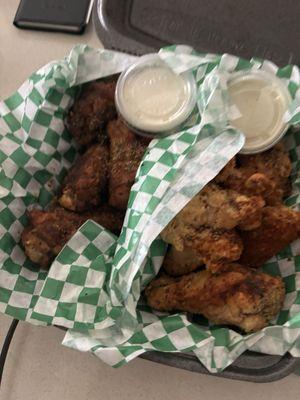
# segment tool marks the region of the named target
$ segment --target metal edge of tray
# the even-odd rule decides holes
[[[211,374],[199,361],[195,356],[188,354],[154,352],[147,352],[139,357],[154,362],[178,368],[209,375],[231,379],[255,382],[270,382],[282,379],[294,371],[296,360],[288,354],[281,356],[266,355],[250,352],[249,351],[240,356],[237,361],[227,368],[221,373],[215,374]],[[162,45],[167,44],[162,41],[157,41],[147,36],[147,45],[143,44],[144,35],[140,35],[136,40],[123,34],[129,32],[131,27],[122,28],[122,23],[124,19],[118,21],[119,14],[126,15],[130,12],[130,1],[122,0],[118,0],[118,8],[115,15],[107,8],[108,0],[99,0],[95,1],[93,13],[93,22],[98,35],[105,48],[107,48],[136,55],[140,55],[155,51]]]
[[[292,373],[295,369],[296,363],[296,359],[288,354],[281,356],[266,355],[257,353],[249,352],[249,351],[241,355],[235,362],[220,373],[210,373],[199,361],[195,356],[187,354],[175,353],[167,353],[155,352],[153,351],[140,355],[141,358],[154,362],[173,367],[199,373],[222,378],[259,383],[266,383],[280,380]]]
[[[150,351],[140,355],[139,358],[156,363],[201,374],[209,375],[213,377],[219,377],[228,379],[260,383],[266,383],[280,380],[286,377],[295,371],[297,360],[288,353],[282,356],[268,355],[247,351],[240,356],[235,362],[220,373],[210,373],[196,357],[196,356],[190,353],[166,353],[155,351]],[[55,325],[55,327],[66,332],[67,328]]]

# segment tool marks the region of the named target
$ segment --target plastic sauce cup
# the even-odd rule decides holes
[[[150,54],[142,57],[121,74],[118,80],[116,90],[115,101],[118,112],[126,123],[136,132],[145,135],[153,137],[162,137],[173,133],[188,117],[194,108],[196,101],[196,84],[193,76],[191,72],[177,74],[156,54]]]
[[[233,113],[229,119],[231,124],[245,134],[246,140],[245,144],[241,152],[245,154],[262,152],[274,146],[283,136],[288,128],[288,124],[284,120],[284,115],[288,108],[291,102],[291,97],[287,89],[278,77],[270,73],[260,70],[253,71],[233,73],[228,82],[228,86],[229,96]]]

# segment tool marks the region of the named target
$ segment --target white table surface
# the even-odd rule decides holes
[[[290,400],[300,398],[300,371],[278,382],[266,384],[257,384],[227,380],[198,374],[163,366],[139,359],[133,361],[127,366],[114,370],[89,354],[76,352],[60,345],[64,333],[55,328],[44,328],[32,326],[26,323],[20,323],[12,343],[5,370],[0,400],[96,400],[104,399],[115,400],[138,399],[151,400],[155,399],[224,400],[231,399],[280,400]],[[83,36],[18,30],[12,24],[13,19],[19,0],[0,0],[0,98],[2,99],[12,94],[33,71],[50,61],[65,56],[75,43],[86,43],[95,47],[102,47],[91,24]],[[0,346],[1,346],[10,322],[9,318],[0,314]]]

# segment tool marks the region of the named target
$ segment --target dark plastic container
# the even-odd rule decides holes
[[[300,4],[299,0],[221,0],[97,0],[94,9],[94,20],[99,37],[106,48],[110,48],[134,54],[145,54],[171,43],[188,44],[201,52],[224,53],[230,53],[247,58],[258,57],[271,60],[279,65],[285,65],[289,63],[300,64],[300,31],[299,26]]]
[[[279,65],[284,65],[289,63],[300,64],[300,31],[299,26],[300,4],[299,0],[251,0],[222,0],[163,0],[99,0],[95,2],[93,17],[95,26],[99,37],[105,48],[126,52],[131,54],[140,55],[155,51],[165,45],[172,43],[189,44],[200,52],[232,53],[247,58],[254,56],[272,60]],[[294,371],[296,360],[288,354],[281,356],[266,355],[247,351],[222,373],[212,375],[227,378],[255,382],[269,382],[281,379]],[[204,374],[210,374],[194,355],[174,353],[148,352],[139,357],[155,362]]]

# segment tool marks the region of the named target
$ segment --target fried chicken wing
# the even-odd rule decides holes
[[[296,211],[284,206],[278,206],[274,207],[268,206],[263,209],[263,214],[262,225],[258,228],[252,231],[246,232],[241,232],[241,236],[244,244],[244,249],[240,261],[245,265],[255,267],[259,267],[280,251],[286,246],[300,237],[300,212]]]
[[[224,187],[232,189],[240,193],[248,195],[258,195],[263,196],[268,205],[277,205],[281,203],[283,198],[289,194],[290,188],[289,177],[291,173],[291,162],[287,153],[284,148],[283,144],[278,144],[271,149],[262,153],[251,155],[239,155],[237,158],[237,165],[235,168],[232,163],[216,178],[216,182],[221,183]]]
[[[186,249],[183,251],[178,251],[174,246],[170,246],[164,260],[163,265],[164,270],[171,276],[178,276],[186,274],[195,270],[204,263],[198,257],[194,252],[194,251],[190,249]]]
[[[215,178],[214,181],[217,183],[222,183],[226,181],[235,171],[236,167],[236,157],[233,157],[225,166],[219,173]]]
[[[241,255],[243,247],[241,239],[235,230],[213,230],[212,228],[202,227],[196,229],[191,226],[180,223],[174,218],[162,232],[161,236],[164,241],[174,246],[177,251],[191,251],[199,258],[199,262],[204,263],[212,272],[219,272],[225,263],[238,260]]]
[[[195,228],[203,226],[211,227],[214,229],[231,229],[238,226],[242,229],[249,230],[258,227],[261,223],[261,219],[262,209],[265,204],[262,198],[257,196],[253,196],[249,197],[228,189],[223,189],[214,183],[210,183],[201,191],[184,207],[180,213],[176,215],[175,219],[183,224],[187,224]]]
[[[23,231],[21,239],[27,255],[29,259],[43,268],[48,268],[50,264],[55,257],[61,250],[65,244],[82,224],[89,219],[91,219],[117,234],[121,229],[124,216],[122,212],[113,209],[107,206],[103,206],[95,211],[83,214],[79,214],[57,207],[50,211],[33,210],[28,212],[29,226]]]
[[[95,144],[86,151],[76,162],[70,170],[64,180],[62,187],[62,194],[59,200],[60,205],[69,210],[80,212],[99,205],[101,201],[101,195],[105,191],[107,182],[108,167],[109,153],[108,146],[104,144]]]
[[[145,151],[150,141],[151,140],[135,135],[120,119],[109,122],[108,127],[108,134],[110,141],[110,152],[109,175],[109,204],[114,207],[121,209],[126,209],[131,187],[134,182],[136,173]]]
[[[257,228],[261,223],[262,210],[265,203],[261,197],[241,195],[233,190],[226,189],[222,189],[214,183],[210,183],[189,202],[175,217],[168,225],[161,234],[162,239],[174,246],[165,261],[165,268],[170,271],[170,275],[180,275],[193,270],[202,264],[206,264],[209,269],[214,272],[219,272],[222,268],[223,264],[238,260],[242,252],[242,242],[238,234],[234,229],[237,225],[241,229],[249,230]],[[193,253],[193,259],[191,263],[184,261],[183,251]],[[178,257],[178,262],[172,263],[172,261]],[[169,262],[171,258],[171,264]]]
[[[193,273],[177,278],[163,276],[155,280],[145,290],[148,303],[153,309],[164,311],[173,311],[177,310],[197,314],[202,314],[212,322],[218,324],[225,324],[237,326],[246,332],[254,332],[265,327],[276,315],[282,307],[285,291],[283,282],[281,278],[272,276],[237,265],[227,265],[226,271],[216,275],[206,270]]]
[[[79,97],[75,102],[69,113],[66,121],[67,127],[76,140],[79,145],[88,146],[95,142],[101,134],[104,134],[104,128],[107,122],[115,118],[116,116],[116,111],[114,103],[114,95],[116,83],[116,78],[108,81],[94,81],[87,84],[83,89]]]

